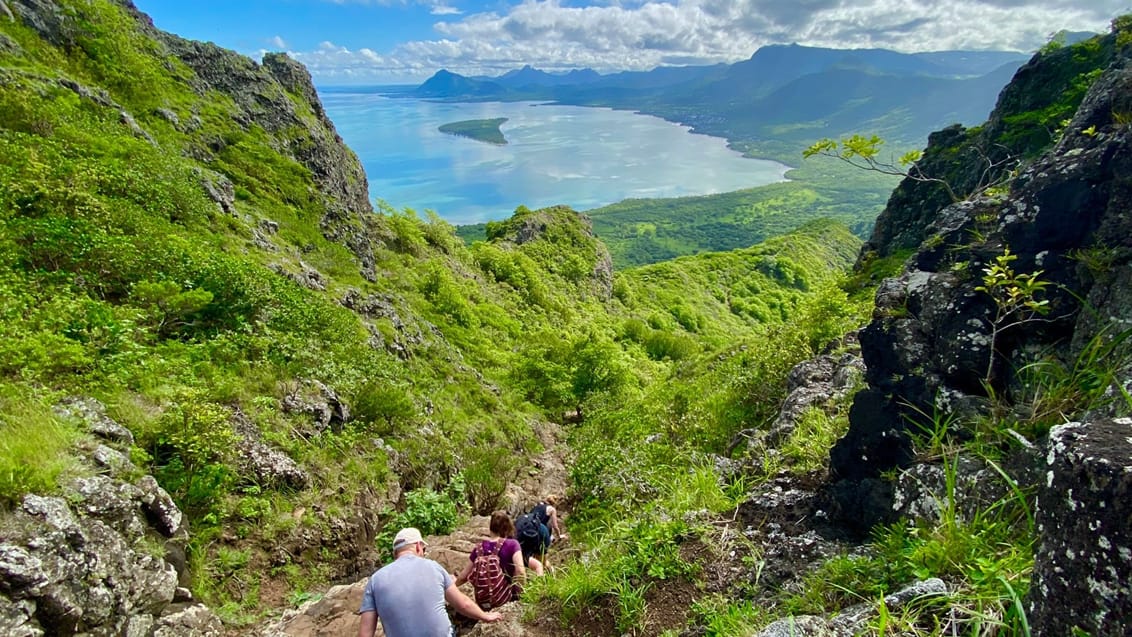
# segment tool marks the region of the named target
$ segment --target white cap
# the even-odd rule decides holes
[[[413,543],[421,543],[427,545],[423,540],[420,531],[416,528],[408,527],[399,531],[394,538],[393,549],[395,552]]]

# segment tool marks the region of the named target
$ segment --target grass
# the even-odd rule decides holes
[[[16,505],[27,492],[45,496],[56,492],[62,478],[80,470],[72,454],[72,446],[81,436],[74,426],[53,413],[47,401],[26,388],[0,382],[0,506],[9,507]]]
[[[749,601],[730,599],[723,595],[717,594],[703,597],[692,604],[692,621],[703,628],[705,637],[744,637],[752,634],[754,628],[767,624],[770,620],[766,611]]]

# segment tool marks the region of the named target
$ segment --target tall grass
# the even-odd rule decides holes
[[[49,405],[26,389],[0,383],[0,505],[7,507],[17,504],[25,493],[47,494],[55,490],[61,477],[75,469],[76,462],[68,450],[78,437],[77,431],[53,413]]]

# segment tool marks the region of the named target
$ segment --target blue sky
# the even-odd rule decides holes
[[[1057,31],[1104,31],[1113,17],[1132,10],[1132,0],[605,0],[487,0],[134,0],[138,8],[152,17],[157,27],[191,39],[211,41],[258,59],[264,51],[286,51],[308,66],[317,84],[419,83],[441,68],[468,75],[497,75],[528,63],[547,72],[589,67],[602,72],[649,69],[662,65],[730,63],[747,58],[763,44],[788,43],[845,48],[880,47],[909,52],[952,49],[1035,50]]]

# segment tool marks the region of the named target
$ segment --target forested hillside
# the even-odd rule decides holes
[[[306,70],[283,54],[257,61],[159,31],[126,0],[0,0],[0,627],[9,634],[319,634],[335,602],[355,621],[356,602],[334,596],[388,559],[391,534],[416,525],[444,551],[443,539],[476,514],[528,505],[508,498],[520,482],[538,481],[549,445],[570,481],[561,504],[570,538],[552,551],[552,573],[531,582],[496,634],[517,635],[1122,635],[1132,611],[1128,493],[1132,464],[1129,204],[1132,19],[1118,18],[1110,35],[1043,51],[1022,68],[985,126],[935,133],[918,164],[934,179],[904,179],[864,244],[839,222],[821,218],[753,245],[620,270],[585,216],[567,208],[526,209],[484,227],[483,240],[466,243],[441,218],[369,203],[365,174],[324,113]],[[796,192],[751,210],[773,216],[811,195]]]
[[[219,48],[159,32],[127,2],[88,2],[6,2],[11,18],[0,15],[0,209],[2,216],[0,279],[0,491],[8,541],[18,543],[38,511],[26,494],[83,500],[77,485],[107,476],[127,485],[150,473],[186,517],[146,536],[126,536],[134,552],[178,555],[177,580],[234,626],[253,620],[270,607],[370,571],[385,558],[383,538],[409,514],[428,532],[443,532],[461,515],[497,507],[507,482],[539,446],[533,428],[569,409],[599,415],[603,406],[666,387],[684,370],[722,360],[738,365],[755,354],[735,348],[771,332],[785,334],[772,368],[741,381],[779,396],[784,372],[827,337],[853,325],[855,314],[831,315],[818,299],[852,306],[835,283],[854,258],[860,241],[840,227],[820,223],[745,252],[699,258],[618,274],[584,218],[569,209],[525,210],[489,228],[490,240],[466,246],[443,220],[388,208],[372,211],[360,167],[326,118],[304,68],[279,54],[257,63]],[[110,616],[56,617],[45,592],[37,607],[16,606],[26,622],[66,632],[124,625],[133,612],[121,601]],[[697,418],[696,436],[719,446],[748,423],[724,399]],[[122,426],[110,452],[77,412]],[[101,590],[106,573],[77,574],[84,591]],[[679,453],[672,460],[691,467],[695,456]]]

